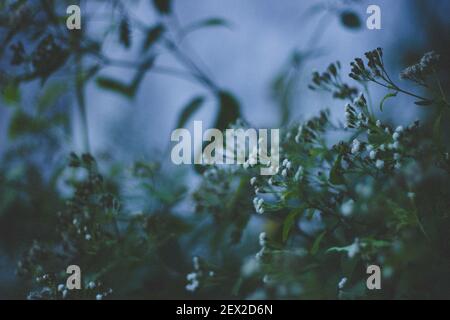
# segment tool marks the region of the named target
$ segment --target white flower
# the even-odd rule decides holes
[[[381,151],[385,151],[386,149],[386,148],[385,144],[381,144],[379,148]]]
[[[374,150],[374,146],[370,144],[369,144],[366,146],[366,150],[369,152],[373,150]]]
[[[403,126],[398,126],[395,130],[395,132],[399,132],[399,133],[403,131],[404,130]]]
[[[253,200],[253,202],[256,212],[261,214],[264,213],[263,205],[264,203],[264,199],[256,197]]]
[[[88,284],[88,288],[90,289],[94,289],[96,286],[94,282],[92,281],[91,280]]]
[[[187,274],[186,278],[188,281],[192,281],[198,278],[196,277],[198,276],[196,272],[192,272],[188,274]]]
[[[96,296],[96,300],[102,300],[103,299],[103,295],[101,294],[97,294]]]
[[[378,159],[375,164],[378,169],[382,169],[384,166],[384,161],[379,159]]]
[[[252,177],[250,180],[250,184],[253,186],[255,183],[257,179],[256,177]]]
[[[195,270],[200,270],[200,261],[199,257],[195,256],[193,258],[193,265]]]
[[[400,154],[398,153],[394,153],[393,157],[394,157],[395,160],[399,160],[400,158]]]
[[[64,291],[63,289],[62,296],[64,300],[66,298],[68,294],[68,290],[66,288]]]
[[[360,148],[361,143],[358,141],[360,140],[354,139],[352,143],[351,153],[354,154],[358,152]]]
[[[385,128],[385,133],[390,134],[390,131],[388,127]]]
[[[89,241],[90,239],[91,241],[92,237],[90,234],[86,234],[85,236],[85,240]]]
[[[273,181],[272,178],[273,177],[269,178],[268,183],[269,185],[273,185]]]
[[[338,286],[338,287],[341,291],[342,290],[347,282],[348,279],[345,277],[344,277],[339,281]]]
[[[369,155],[370,159],[374,160],[376,158],[377,152],[375,150],[371,150],[373,151],[370,151]]]
[[[59,284],[57,288],[58,293],[59,292],[62,292],[64,290],[65,286],[64,284]]]
[[[345,202],[342,204],[340,209],[343,216],[348,216],[352,214],[354,209],[354,201],[353,199],[349,199],[349,200]]]
[[[394,140],[398,140],[400,136],[400,134],[398,132],[394,132],[394,135],[393,133],[392,137]]]
[[[399,147],[399,143],[400,142],[396,141],[392,144],[393,149],[398,149]]]
[[[382,121],[378,120],[377,119],[376,124],[377,127],[381,127],[381,122]]]
[[[259,242],[261,247],[265,247],[267,243],[267,239],[268,240],[266,232],[261,232],[259,236]]]
[[[264,282],[262,283],[269,284],[272,282],[272,278],[268,275],[267,274],[265,275],[264,276],[262,280]]]
[[[195,280],[193,281],[185,287],[187,291],[193,292],[198,288],[199,284],[198,280]]]
[[[400,162],[396,162],[394,166],[395,169],[399,170],[401,167],[401,166]]]
[[[289,160],[286,165],[286,167],[289,171],[291,169],[292,165],[292,164]]]
[[[211,272],[210,270],[208,274],[210,277],[214,277],[215,276],[215,272],[211,270]]]
[[[283,167],[287,165],[288,161],[288,159],[284,159],[282,163],[282,165]]]
[[[407,195],[408,198],[412,200],[415,198],[415,193],[413,192],[408,192]]]
[[[287,175],[287,169],[283,169],[281,174],[282,174],[283,177],[286,177]]]
[[[356,238],[353,244],[348,247],[348,251],[347,253],[349,258],[353,258],[354,257],[359,253],[360,249],[359,239],[357,238]]]

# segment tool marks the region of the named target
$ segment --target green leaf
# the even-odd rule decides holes
[[[348,28],[353,29],[359,29],[361,26],[361,21],[358,15],[352,11],[342,11],[340,15],[340,20],[343,25]]]
[[[58,100],[68,89],[67,83],[58,81],[50,84],[42,94],[40,94],[37,100],[37,109],[39,113],[43,113],[49,108],[53,106]]]
[[[384,96],[380,103],[380,110],[383,111],[383,106],[386,100],[392,97],[393,97],[397,96],[398,92],[393,92],[395,93],[389,93]]]
[[[191,116],[201,107],[205,100],[206,99],[202,96],[197,96],[192,99],[189,103],[184,106],[180,115],[177,123],[176,128],[182,128],[186,123]]]
[[[289,234],[291,230],[294,225],[297,218],[301,212],[300,208],[295,210],[289,213],[285,220],[284,219],[282,234],[282,239],[284,243],[288,238]]]
[[[341,161],[342,157],[343,156],[339,155],[334,163],[332,168],[331,168],[329,176],[329,180],[332,184],[336,185],[340,185],[345,183],[345,180],[342,172]]]
[[[4,89],[2,93],[3,99],[3,101],[7,104],[11,105],[15,105],[19,103],[21,99],[20,89],[18,85],[13,83],[9,83]]]
[[[326,230],[324,231],[318,235],[313,244],[310,251],[311,255],[315,255],[318,251],[320,247],[320,244],[325,235],[326,235],[327,231]]]
[[[171,0],[154,0],[152,1],[154,6],[160,14],[170,14],[171,12]]]
[[[162,24],[158,24],[147,31],[147,34],[144,42],[142,47],[142,51],[146,51],[160,39],[165,30],[164,26]]]

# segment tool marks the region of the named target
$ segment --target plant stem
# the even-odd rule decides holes
[[[76,80],[75,78],[76,96],[77,104],[81,122],[82,139],[83,143],[83,149],[85,153],[90,153],[90,144],[89,139],[88,124],[86,108],[85,95],[84,89],[85,89],[82,70],[82,56],[77,54],[76,59]]]

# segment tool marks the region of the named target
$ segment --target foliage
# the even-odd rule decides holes
[[[104,154],[91,152],[86,112],[86,86],[93,82],[102,90],[130,99],[135,97],[146,74],[154,72],[168,74],[195,82],[201,92],[193,94],[178,114],[176,127],[184,126],[211,98],[217,105],[214,127],[220,129],[249,127],[242,116],[240,103],[233,93],[217,84],[181,44],[190,33],[206,27],[233,26],[221,17],[206,18],[183,27],[176,23],[174,2],[165,0],[147,1],[158,18],[151,25],[137,20],[120,0],[107,1],[113,21],[120,21],[106,30],[104,36],[112,34],[125,51],[137,46],[141,53],[136,61],[118,59],[107,54],[102,40],[82,31],[70,32],[60,27],[65,1],[0,1],[0,14],[13,13],[2,27],[7,33],[0,50],[0,58],[8,60],[8,68],[0,73],[2,100],[11,116],[8,122],[8,138],[11,142],[0,163],[0,247],[12,257],[20,256],[17,271],[25,289],[17,288],[15,294],[34,299],[87,299],[126,298],[149,299],[187,298],[370,299],[449,298],[450,237],[449,188],[450,161],[444,123],[450,106],[440,79],[443,73],[441,57],[433,52],[426,53],[419,62],[405,69],[400,77],[421,87],[421,93],[411,92],[394,82],[388,73],[380,47],[351,62],[350,84],[343,75],[341,62],[332,62],[324,72],[313,72],[309,88],[318,94],[325,93],[346,106],[337,112],[345,115],[345,125],[335,120],[328,109],[319,110],[316,116],[298,123],[290,123],[293,99],[301,68],[315,50],[296,50],[273,82],[270,95],[280,107],[282,128],[281,165],[273,168],[275,176],[259,176],[259,166],[247,161],[244,165],[197,167],[199,175],[192,180],[183,169],[167,168],[161,159],[135,160],[131,166],[125,166],[112,150]],[[434,112],[432,119],[396,127],[380,115],[401,95],[413,97],[416,105]],[[82,149],[75,153],[70,150],[71,101],[75,101],[84,136]],[[83,290],[68,290],[65,285],[67,265],[77,264],[82,268]],[[383,273],[382,290],[367,290],[366,285],[366,267],[372,264],[380,265]],[[333,11],[345,27],[356,30],[361,24],[359,17],[350,9]],[[111,66],[129,69],[134,73],[130,81],[112,77],[104,71]],[[40,90],[30,109],[24,97],[29,86],[39,82]],[[160,54],[171,55],[183,69],[166,68],[159,63]],[[371,101],[369,84],[388,89],[380,101]],[[140,31],[144,37],[134,37]]]

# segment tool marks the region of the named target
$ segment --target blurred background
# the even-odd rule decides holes
[[[330,62],[341,61],[344,76],[350,72],[349,62],[378,46],[384,48],[389,73],[401,83],[396,75],[405,67],[419,60],[423,53],[433,50],[448,58],[450,38],[450,1],[441,0],[353,1],[286,0],[282,1],[268,0],[179,0],[173,2],[174,19],[169,22],[174,28],[191,26],[193,31],[184,36],[179,45],[190,61],[218,87],[231,93],[239,101],[241,117],[255,128],[275,128],[318,114],[319,110],[329,108],[334,119],[342,122],[344,118],[343,105],[327,95],[308,90],[312,71],[323,71]],[[159,161],[173,175],[182,174],[170,164],[170,136],[187,102],[199,95],[204,97],[204,103],[184,125],[192,130],[193,120],[203,120],[206,127],[213,127],[219,110],[215,97],[204,83],[165,71],[186,69],[186,59],[157,48],[155,62],[161,72],[147,72],[132,99],[103,88],[95,81],[88,82],[85,89],[86,124],[91,153],[100,157],[111,158],[125,166],[138,159]],[[76,66],[71,62],[59,70],[44,84],[38,79],[21,84],[20,104],[26,110],[32,110],[42,98],[37,98],[45,86],[56,86],[63,94],[55,102],[57,109],[67,116],[66,131],[57,131],[56,136],[64,142],[52,147],[34,141],[34,147],[41,150],[43,154],[28,155],[34,165],[20,170],[37,170],[45,176],[71,151],[85,151],[82,122],[73,88],[64,85],[67,74]],[[80,1],[83,32],[101,43],[101,52],[112,59],[124,62],[102,68],[99,75],[131,83],[136,71],[124,65],[142,59],[141,41],[146,35],[138,31],[139,27],[132,26],[130,35],[132,42],[127,48],[105,31],[120,23],[112,13],[110,1]],[[3,191],[0,206],[0,298],[20,297],[24,290],[15,274],[17,261],[26,246],[30,244],[39,227],[38,217],[31,212],[15,212],[8,199],[16,196]],[[0,155],[4,158],[20,155],[16,147],[21,133],[11,133],[10,124],[14,119],[13,96],[0,101]],[[428,115],[407,96],[399,96],[394,104],[409,104],[408,108],[397,109],[388,101],[381,117],[398,124],[407,124],[418,118],[426,119]],[[148,1],[121,1],[131,18],[150,27],[163,19]],[[376,3],[381,9],[381,30],[369,30],[366,26],[367,6]],[[1,50],[0,76],[6,78],[17,70],[10,63],[13,52],[6,47]],[[48,203],[54,196],[46,193],[45,204],[33,198],[27,210],[57,210],[61,203]],[[2,19],[15,14],[8,6],[15,1],[2,1]],[[190,168],[183,168],[191,186],[195,186],[197,174]],[[373,88],[373,100],[378,101],[387,93],[381,88]],[[26,186],[42,197],[38,191],[40,180],[36,178],[36,184]],[[8,30],[4,25],[0,30],[0,39],[8,39]],[[65,5],[58,2],[56,7],[64,17]],[[206,28],[197,28],[197,21],[209,21]],[[60,186],[56,189],[62,194],[68,190]],[[29,40],[24,36],[23,41],[26,48]],[[448,75],[444,83],[449,88]],[[96,60],[88,57],[86,63]],[[179,207],[190,206],[186,202]]]

